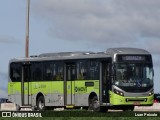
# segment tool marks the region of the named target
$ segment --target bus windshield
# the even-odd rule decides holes
[[[153,68],[151,63],[119,63],[115,64],[115,77],[114,84],[118,86],[127,87],[148,87],[153,85]]]

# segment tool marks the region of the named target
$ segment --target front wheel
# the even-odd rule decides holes
[[[134,111],[134,106],[127,106],[122,109],[124,111]]]
[[[37,101],[37,109],[40,111],[44,111],[45,109],[45,100],[43,96],[40,96]]]
[[[95,111],[99,111],[100,109],[99,101],[98,100],[97,96],[95,96],[91,99],[89,99],[89,106],[88,110]]]

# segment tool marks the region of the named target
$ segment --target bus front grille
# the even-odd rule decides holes
[[[126,98],[126,102],[147,102],[147,98],[134,99],[132,98]]]

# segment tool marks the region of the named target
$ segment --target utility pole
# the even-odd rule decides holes
[[[28,58],[29,54],[29,19],[30,5],[30,0],[27,0],[27,6],[26,19],[26,44],[25,53],[25,57]]]

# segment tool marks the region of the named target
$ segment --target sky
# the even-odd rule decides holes
[[[160,0],[30,0],[30,17],[29,40],[29,55],[38,55],[42,53],[54,52],[75,51],[92,51],[94,52],[105,51],[109,48],[116,47],[132,47],[145,49],[151,53],[153,58],[155,75],[154,78],[154,92],[160,92],[160,78],[159,74],[160,70],[160,21]],[[0,76],[0,97],[7,97],[8,68],[8,64],[10,59],[14,58],[25,57],[25,47],[26,25],[26,8],[27,0],[1,0],[0,7]]]

